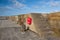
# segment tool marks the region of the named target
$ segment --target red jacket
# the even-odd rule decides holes
[[[27,19],[27,24],[30,25],[31,25],[32,21],[32,19],[33,18],[29,17]]]

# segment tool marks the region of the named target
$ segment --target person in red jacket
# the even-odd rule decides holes
[[[29,30],[29,27],[32,23],[32,19],[29,15],[26,20],[26,23],[24,23],[24,20],[23,16],[20,23],[21,27],[21,31],[24,31],[22,32]],[[28,25],[25,25],[26,24]]]
[[[31,25],[32,21],[32,19],[33,18],[29,17],[27,19],[27,24],[30,25]]]
[[[29,15],[27,18],[27,22],[26,20],[27,24],[27,30],[29,30],[29,27],[32,23],[32,19]]]

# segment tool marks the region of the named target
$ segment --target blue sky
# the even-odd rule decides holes
[[[60,12],[60,0],[0,0],[0,16],[5,16],[10,15],[8,16],[13,15],[23,14],[30,13],[36,13],[34,12],[39,13],[45,13],[56,12]]]

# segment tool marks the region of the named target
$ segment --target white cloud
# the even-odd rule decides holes
[[[36,5],[31,8],[38,9],[41,7],[37,5]]]
[[[55,7],[60,6],[60,1],[56,0],[58,1],[51,0],[47,2],[46,1],[38,2],[38,3],[43,5],[41,6],[46,6],[47,5],[51,7],[57,6]]]
[[[23,4],[16,0],[11,1],[14,3],[11,5],[11,7],[16,8],[21,8],[25,6],[25,4]]]
[[[60,1],[53,1],[55,2],[51,1],[50,4],[52,6],[60,6]]]
[[[60,12],[60,10],[51,10],[51,14],[53,12]]]
[[[5,7],[0,7],[0,12],[5,12],[11,10],[9,8]]]
[[[51,7],[56,7],[60,6],[60,1],[55,1],[51,0],[53,1],[46,2],[43,4],[49,5]]]

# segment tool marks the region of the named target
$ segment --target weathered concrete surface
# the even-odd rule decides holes
[[[20,26],[18,26],[15,22],[8,20],[0,20],[0,40],[44,40],[40,38],[39,35],[38,35],[35,33],[31,31],[21,32],[20,29],[21,29]]]
[[[42,40],[38,35],[31,31],[22,32],[20,31],[20,27],[9,27],[11,28],[7,27],[9,28],[0,28],[0,40]]]
[[[9,20],[0,20],[0,28],[9,27],[19,27],[21,26],[17,24],[13,21]]]

